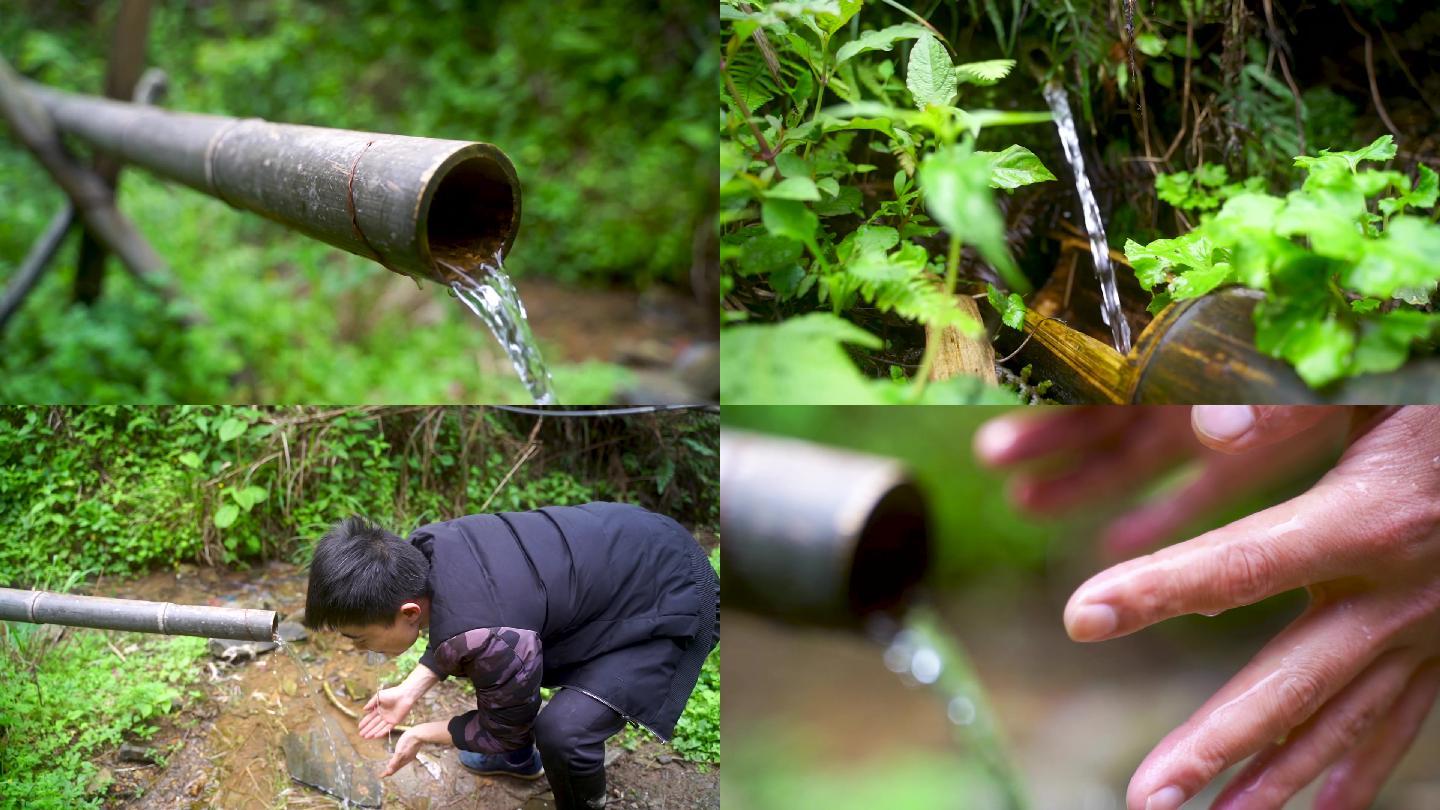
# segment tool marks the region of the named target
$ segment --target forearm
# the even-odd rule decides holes
[[[418,664],[400,685],[404,689],[417,700],[441,680],[439,675],[423,664]]]
[[[421,739],[429,743],[448,745],[453,744],[447,721],[431,721],[411,727],[412,732]]]

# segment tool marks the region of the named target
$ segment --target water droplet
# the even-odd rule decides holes
[[[974,703],[969,699],[963,696],[957,696],[948,703],[947,710],[948,718],[954,725],[967,726],[975,721],[977,713]]]
[[[1438,455],[1433,458],[1431,463],[1433,468],[1440,469],[1440,455]]]
[[[942,663],[938,652],[932,648],[922,647],[914,652],[910,662],[910,672],[917,681],[923,684],[932,684],[938,679],[942,669]]]
[[[1199,611],[1200,615],[1213,618],[1219,615],[1225,611],[1217,609],[1218,610],[1209,611],[1203,610]]]

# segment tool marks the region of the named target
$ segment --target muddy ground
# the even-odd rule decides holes
[[[361,740],[355,723],[324,695],[319,683],[328,683],[337,701],[356,713],[380,684],[391,685],[401,678],[383,657],[354,649],[349,641],[335,633],[311,633],[307,640],[292,645],[313,680],[309,689],[296,663],[280,651],[234,665],[207,656],[197,685],[205,699],[186,702],[164,720],[161,731],[143,744],[160,752],[163,764],[125,762],[116,750],[95,762],[114,778],[105,804],[110,807],[252,810],[256,808],[341,806],[340,801],[290,779],[281,745],[286,733],[314,731],[323,725],[340,730],[358,757],[357,767],[378,774],[389,756],[386,740]],[[274,562],[254,570],[239,572],[189,566],[135,580],[97,583],[95,594],[181,603],[275,609],[284,618],[302,612],[306,574],[296,566]],[[511,810],[542,810],[553,806],[547,782],[477,776],[460,767],[454,747],[426,746],[419,760],[383,782],[383,808]],[[719,809],[719,770],[681,760],[670,746],[646,738],[627,751],[621,739],[640,739],[637,733],[611,739],[606,752],[612,808]],[[473,698],[452,679],[435,686],[411,712],[411,722],[445,719],[473,708]]]

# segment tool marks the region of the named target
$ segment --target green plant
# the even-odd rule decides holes
[[[1171,301],[1201,296],[1225,284],[1237,283],[1266,293],[1255,311],[1257,349],[1290,362],[1309,385],[1320,387],[1346,376],[1393,370],[1403,364],[1416,344],[1432,340],[1438,323],[1431,304],[1440,275],[1440,226],[1433,222],[1439,186],[1436,173],[1422,164],[1415,179],[1399,171],[1359,168],[1362,162],[1386,162],[1397,153],[1391,136],[1385,135],[1359,150],[1295,157],[1295,165],[1308,174],[1301,186],[1281,198],[1259,191],[1250,183],[1225,185],[1224,173],[1164,178],[1156,182],[1172,203],[1198,209],[1224,204],[1187,234],[1142,245],[1129,240],[1125,250],[1142,286],[1154,294],[1154,311]]]
[[[205,639],[186,637],[162,637],[0,622],[0,680],[12,687],[0,691],[0,757],[0,808],[63,808],[100,806],[106,786],[89,758],[130,738],[147,740],[158,730],[157,719],[172,712],[198,674],[196,660],[204,655]]]
[[[983,329],[953,303],[964,245],[968,245],[1016,291],[1030,289],[1006,246],[1004,224],[991,192],[1055,178],[1032,152],[1013,143],[996,152],[976,148],[984,130],[999,126],[1050,121],[1049,114],[955,107],[960,88],[982,89],[1007,76],[1016,62],[1001,58],[955,65],[949,48],[926,27],[908,22],[861,32],[856,17],[860,1],[746,4],[728,0],[720,7],[724,30],[721,99],[722,293],[763,283],[777,304],[792,312],[827,305],[832,315],[804,314],[777,325],[737,324],[751,316],[736,307],[725,313],[731,328],[722,331],[725,402],[775,402],[822,399],[833,402],[961,401],[976,398],[976,386],[963,380],[926,389],[937,343],[930,342],[913,381],[868,380],[850,365],[842,343],[876,350],[880,343],[865,330],[839,317],[862,306],[936,329],[953,328],[977,337]],[[888,52],[908,45],[903,82]],[[943,231],[944,251],[934,255],[927,244]],[[845,103],[821,109],[827,91]]]

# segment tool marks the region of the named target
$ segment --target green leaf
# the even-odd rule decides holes
[[[268,496],[268,492],[265,488],[251,485],[240,489],[233,489],[229,490],[233,500],[244,511],[249,512],[254,505],[265,500]]]
[[[215,526],[220,529],[225,529],[233,525],[239,514],[239,507],[234,504],[225,504],[218,509],[214,515],[213,520]]]
[[[984,259],[1000,272],[1012,288],[1027,292],[1031,287],[1010,256],[1005,238],[1005,224],[990,192],[991,161],[983,154],[975,153],[962,146],[949,146],[936,151],[926,158],[918,172],[920,186],[926,197],[927,209],[936,222],[968,244],[974,245]]]
[[[1007,296],[993,285],[987,285],[987,299],[1000,315],[1003,323],[1017,330],[1021,330],[1024,325],[1026,310],[1022,297],[1017,293],[1011,293]]]
[[[741,247],[737,263],[740,274],[746,276],[766,275],[795,266],[799,261],[803,252],[803,246],[794,239],[768,234],[755,229],[757,234],[745,242]]]
[[[813,242],[819,223],[818,216],[799,201],[782,199],[767,199],[762,205],[762,220],[766,228],[771,234],[792,239],[807,245]]]
[[[202,459],[198,454],[192,451],[188,451],[178,456],[178,461],[187,467],[194,469],[198,469],[202,463]]]
[[[817,201],[821,199],[819,191],[814,181],[804,176],[786,178],[765,192],[764,196],[770,199],[781,199],[807,201]]]
[[[817,12],[814,16],[822,29],[828,34],[833,34],[841,28],[859,11],[863,4],[863,0],[837,0],[838,11],[834,12]]]
[[[856,39],[843,45],[836,53],[836,64],[840,64],[861,53],[871,51],[890,51],[897,40],[918,38],[927,33],[927,29],[919,25],[911,23],[903,23],[875,31],[866,31]]]
[[[977,85],[990,85],[1006,77],[1017,63],[1012,59],[996,59],[962,64],[954,67],[954,73],[958,80]]]
[[[1362,257],[1341,275],[1346,287],[1369,297],[1389,299],[1402,290],[1432,290],[1440,280],[1440,231],[1440,226],[1420,217],[1401,215],[1393,219],[1382,238],[1365,242]]]
[[[221,425],[218,431],[218,437],[223,443],[234,439],[243,434],[248,426],[244,421],[232,417],[226,419]]]
[[[907,69],[906,84],[918,108],[923,110],[927,105],[948,106],[955,95],[957,87],[957,77],[951,57],[943,44],[927,31],[917,41],[912,49]]]
[[[1150,33],[1142,33],[1135,36],[1135,45],[1137,49],[1148,56],[1155,57],[1160,56],[1164,51],[1166,47],[1166,41],[1163,37]]]
[[[989,183],[992,188],[1014,189],[1024,185],[1057,179],[1052,172],[1046,168],[1037,156],[1027,148],[1017,145],[1013,145],[998,153],[988,152],[976,152],[990,159],[990,176]]]
[[[1361,336],[1355,350],[1349,374],[1392,371],[1403,365],[1408,358],[1413,343],[1434,333],[1438,320],[1434,314],[1407,310],[1396,310],[1365,321],[1361,329]]]
[[[1314,171],[1325,171],[1327,166],[1334,164],[1336,158],[1343,160],[1352,173],[1361,161],[1387,161],[1396,155],[1396,147],[1390,134],[1381,136],[1367,146],[1360,149],[1349,151],[1341,151],[1321,150],[1319,157],[1301,156],[1295,157],[1295,166]]]
[[[881,404],[875,390],[851,361],[842,344],[849,343],[872,349],[882,346],[880,339],[833,314],[816,312],[792,318],[778,325],[743,325],[730,327],[721,332],[721,398],[723,404],[785,404],[808,403],[845,404]]]

